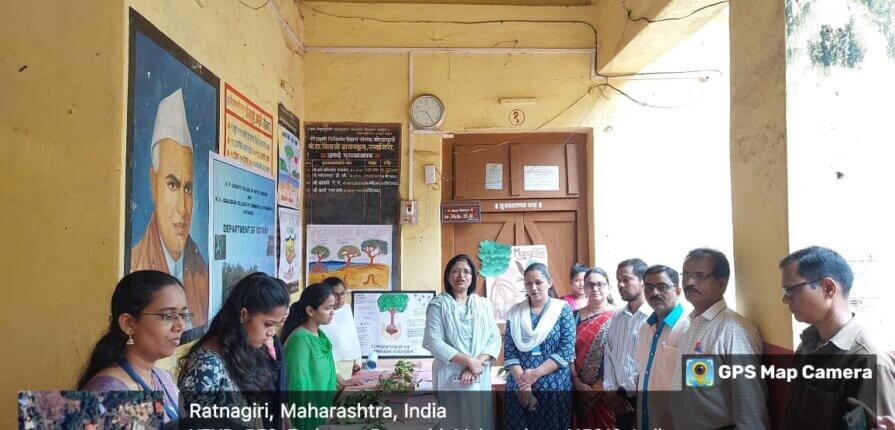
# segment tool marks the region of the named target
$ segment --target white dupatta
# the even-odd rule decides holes
[[[557,322],[562,312],[563,307],[568,305],[564,300],[549,298],[542,313],[537,328],[532,329],[531,312],[531,307],[527,299],[513,306],[508,312],[506,319],[511,331],[513,341],[517,349],[521,352],[530,352],[541,344],[549,334]]]

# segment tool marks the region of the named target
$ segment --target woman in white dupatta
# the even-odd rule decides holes
[[[434,388],[439,394],[439,405],[446,407],[447,419],[439,425],[443,428],[493,428],[493,411],[490,364],[500,353],[500,335],[490,302],[474,293],[477,276],[473,261],[466,255],[460,254],[449,260],[444,273],[444,292],[432,300],[428,306],[423,346],[434,355],[432,371]]]
[[[548,291],[553,283],[547,267],[540,263],[534,263],[524,271],[524,282],[528,299],[513,306],[507,313],[507,323],[504,338],[504,366],[510,373],[506,383],[505,429],[568,429],[570,425],[572,390],[570,364],[574,361],[576,332],[575,321],[571,310],[565,300],[549,298]]]

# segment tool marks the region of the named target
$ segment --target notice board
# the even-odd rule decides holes
[[[390,253],[392,272],[391,289],[398,289],[399,257],[399,196],[401,124],[335,123],[305,123],[306,148],[305,155],[304,194],[305,224],[355,225],[394,225],[392,241],[396,248]]]

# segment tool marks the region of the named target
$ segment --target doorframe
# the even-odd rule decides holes
[[[595,226],[597,219],[596,214],[594,172],[594,139],[593,128],[580,127],[556,128],[545,130],[470,130],[453,133],[446,133],[442,134],[441,171],[453,177],[453,157],[447,141],[459,135],[490,135],[513,134],[542,134],[573,133],[585,135],[585,165],[586,173],[584,177],[587,182],[587,192],[581,194],[579,198],[585,198],[586,218],[578,222],[587,221],[586,234],[588,257],[586,263],[590,266],[595,266],[596,245],[594,236]],[[453,256],[454,224],[448,224],[442,223],[440,231],[441,235],[441,270]],[[453,182],[449,180],[442,183],[441,201],[448,201],[452,199],[453,191]],[[555,273],[564,273],[564,271],[558,271]]]

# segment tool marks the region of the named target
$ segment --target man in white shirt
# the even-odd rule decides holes
[[[604,378],[603,382],[608,407],[615,412],[616,428],[626,430],[634,429],[636,404],[636,379],[638,370],[635,358],[635,350],[639,333],[650,312],[643,293],[643,278],[648,266],[644,261],[638,258],[633,258],[618,263],[616,275],[620,297],[627,302],[626,306],[615,313],[610,321],[604,353]]]
[[[730,275],[729,262],[724,254],[716,250],[705,248],[691,250],[685,259],[681,276],[685,297],[695,308],[687,318],[690,324],[679,345],[681,355],[708,355],[716,359],[715,366],[735,364],[761,366],[762,340],[756,327],[740,315],[727,307],[723,297]],[[716,378],[712,387],[684,387],[679,395],[674,395],[671,399],[674,423],[676,428],[737,429],[753,429],[760,430],[769,428],[769,419],[766,401],[768,392],[761,378],[738,378],[732,381]],[[681,385],[681,366],[676,371],[675,381]]]
[[[681,291],[678,274],[675,270],[663,265],[655,265],[647,269],[644,278],[644,291],[647,302],[654,311],[640,331],[637,343],[636,358],[638,365],[638,403],[637,408],[638,428],[643,429],[660,428],[664,430],[670,430],[674,428],[668,401],[672,391],[680,390],[680,384],[674,380],[676,369],[680,367],[681,356],[678,351],[678,343],[688,324],[688,320],[683,316],[684,312],[679,300]]]

